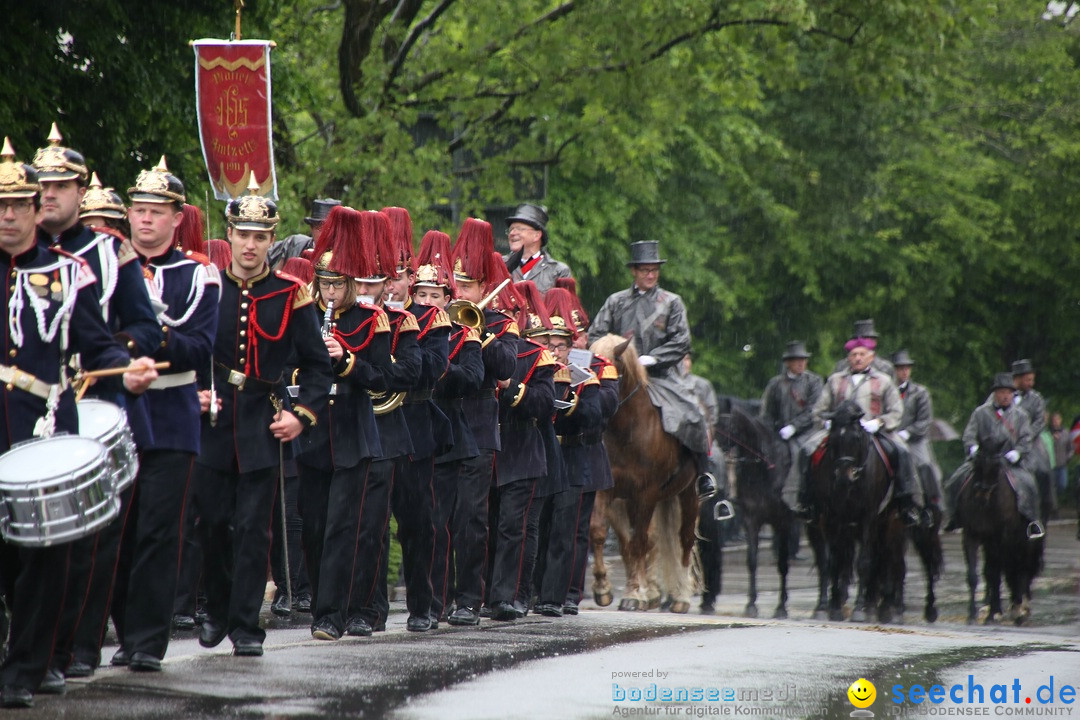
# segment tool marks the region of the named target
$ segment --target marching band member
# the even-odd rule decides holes
[[[34,162],[42,184],[40,225],[60,251],[82,258],[99,281],[95,286],[101,311],[107,324],[132,355],[149,354],[159,347],[163,336],[150,300],[142,269],[129,242],[110,228],[95,232],[79,221],[80,205],[86,194],[87,169],[83,155],[60,145],[62,138],[54,122],[48,139],[49,145],[36,151]],[[66,604],[59,629],[53,664],[40,689],[44,693],[63,693],[65,671],[74,676],[88,676],[100,662],[99,653],[92,651],[77,658],[73,653],[78,637],[94,637],[103,632],[112,594],[114,570],[123,528],[128,515],[133,487],[128,487],[122,497],[121,522],[108,526],[97,534],[76,541],[72,556],[72,578],[69,595],[80,599]],[[145,399],[117,391],[113,382],[89,388],[88,395],[114,403],[124,409],[137,447],[148,446],[152,439]],[[91,647],[99,643],[91,641],[79,644]]]
[[[252,176],[249,195],[230,201],[226,213],[233,260],[223,275],[218,328],[214,348],[213,381],[220,407],[214,415],[211,409],[210,378],[201,376],[202,448],[197,463],[194,510],[200,517],[199,528],[205,555],[206,618],[198,639],[203,647],[215,647],[228,635],[238,656],[261,656],[264,633],[258,622],[266,582],[270,516],[277,487],[283,442],[289,442],[314,425],[327,400],[333,373],[309,293],[296,279],[270,270],[265,259],[279,219],[275,203],[257,195],[258,184]],[[287,362],[294,362],[306,379],[292,408],[285,407],[283,375]]]
[[[477,456],[461,460],[456,477],[456,497],[450,529],[453,560],[454,600],[455,609],[448,617],[449,624],[459,626],[478,625],[480,620],[480,609],[484,594],[484,573],[488,547],[488,502],[496,453],[499,449],[499,409],[496,394],[497,382],[511,378],[516,365],[516,344],[514,334],[505,335],[506,325],[513,321],[489,306],[483,308],[484,331],[481,336],[483,378],[478,388],[463,395],[462,404],[468,426],[477,448]],[[470,217],[464,223],[453,250],[454,274],[460,299],[477,304],[499,287],[491,284],[499,267],[505,273],[501,260],[494,271],[490,267],[494,250],[493,232],[490,223]]]
[[[462,465],[479,457],[480,450],[464,409],[463,398],[476,392],[484,380],[485,373],[481,340],[477,328],[451,322],[449,367],[434,389],[435,402],[450,421],[454,442],[448,450],[436,457],[433,476],[434,504],[433,508],[434,550],[431,577],[433,596],[431,616],[434,627],[441,620],[446,622],[447,592],[453,591],[456,575],[452,572],[454,535],[451,527],[457,520],[459,477]],[[445,310],[456,291],[455,282],[458,273],[449,273],[451,261],[449,237],[442,233],[429,232],[424,239],[431,241],[421,248],[419,263],[429,262],[439,266],[438,286],[416,286],[413,296],[418,300]],[[476,514],[473,508],[465,511]]]
[[[100,312],[99,294],[93,291],[95,280],[86,263],[51,248],[47,230],[35,228],[42,215],[41,186],[36,169],[18,162],[6,138],[0,157],[0,266],[11,291],[3,296],[3,314],[8,320],[4,337],[4,363],[0,368],[0,398],[4,407],[0,450],[6,451],[18,443],[55,432],[76,434],[79,428],[74,396],[64,370],[71,352],[79,352],[84,369],[128,366],[129,351],[113,338]],[[72,543],[38,547],[20,546],[6,539],[0,543],[0,575],[11,612],[10,635],[0,675],[0,704],[4,707],[31,707],[35,690],[48,670],[69,576]],[[130,392],[142,392],[156,376],[151,359],[141,358],[132,363],[133,370],[124,375],[123,386]]]
[[[127,215],[127,210],[120,195],[111,187],[104,187],[95,171],[91,176],[90,183],[80,203],[79,210],[79,220],[86,226],[98,232],[103,229],[112,230],[118,233],[124,238],[130,238],[131,234],[130,226]]]
[[[315,249],[315,297],[318,310],[322,313],[324,341],[336,374],[328,402],[311,431],[301,437],[297,466],[300,479],[298,505],[302,521],[302,535],[312,588],[312,636],[322,640],[338,640],[345,631],[353,561],[368,469],[371,459],[382,454],[369,391],[380,392],[387,388],[383,372],[390,364],[390,328],[385,313],[370,303],[358,303],[355,278],[374,275],[371,242],[361,231],[361,213],[341,205],[331,210]],[[296,381],[303,387],[306,371],[300,370]]]
[[[524,566],[527,561],[526,529],[538,483],[548,474],[548,455],[539,423],[550,423],[554,405],[555,391],[553,379],[555,362],[545,347],[525,338],[517,338],[517,364],[511,379],[499,382],[500,424],[500,451],[496,459],[497,511],[494,548],[491,561],[492,580],[487,594],[493,620],[512,621],[520,616],[514,604],[524,577]],[[520,316],[528,321],[528,314],[523,310]],[[537,322],[543,325],[546,318],[537,317]]]
[[[127,598],[117,597],[115,602],[122,619],[117,625],[120,648],[112,664],[123,664],[124,656],[133,671],[158,671],[168,646],[177,578],[182,516],[195,459],[200,449],[200,409],[195,372],[210,366],[217,321],[220,274],[204,255],[188,255],[174,246],[174,236],[188,220],[183,211],[184,185],[161,166],[141,173],[129,192],[132,204],[128,214],[133,227],[132,243],[164,306],[159,314],[165,339],[153,358],[170,363],[169,371],[153,382],[146,394],[153,440],[142,448],[133,501],[135,516],[134,533],[125,534],[116,584],[118,594],[126,589]],[[95,651],[99,653],[104,634],[103,617]]]
[[[423,368],[423,358],[418,341],[419,327],[413,314],[390,304],[385,300],[390,282],[404,282],[401,298],[406,294],[412,253],[411,228],[400,236],[403,245],[400,250],[392,237],[388,217],[381,212],[365,211],[361,213],[362,233],[371,238],[376,266],[369,276],[360,278],[357,289],[360,295],[372,300],[385,311],[389,321],[391,364],[384,372],[387,392],[378,399],[380,405],[376,418],[382,452],[371,464],[366,481],[357,540],[346,633],[355,636],[370,636],[375,629],[384,629],[389,605],[386,595],[391,491],[396,478],[404,475],[413,446],[409,427],[398,399],[419,382]]]

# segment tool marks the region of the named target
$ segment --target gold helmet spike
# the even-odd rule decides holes
[[[250,173],[250,179],[248,184],[247,189],[250,195],[258,195],[260,190],[260,186],[256,179],[253,169]]]
[[[53,146],[58,146],[62,142],[63,138],[58,129],[56,122],[54,121],[51,126],[50,132],[46,140]]]
[[[103,185],[100,180],[95,171],[92,174],[91,179],[89,185],[90,188],[103,188]]]
[[[168,173],[168,169],[166,165],[166,159],[164,153],[160,159],[158,165],[154,169],[158,171]]]
[[[0,157],[13,162],[15,158],[15,153],[11,144],[9,137],[5,136],[4,141],[3,148],[0,152]]]

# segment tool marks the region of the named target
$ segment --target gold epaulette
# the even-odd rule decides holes
[[[482,342],[478,331],[476,328],[469,327],[466,334],[465,341],[468,342]]]
[[[550,351],[545,348],[541,352],[540,357],[537,363],[536,367],[542,367],[556,364],[556,360]]]
[[[600,385],[600,381],[597,376],[593,375],[586,380],[581,383],[578,387],[581,388],[592,385],[598,386]]]
[[[294,296],[293,309],[298,309],[312,304],[314,300],[307,285],[300,284]]]
[[[404,312],[405,316],[399,326],[398,331],[401,332],[419,332],[419,327],[415,317],[412,313]]]
[[[130,262],[137,260],[138,256],[130,241],[125,239],[122,239],[117,250],[117,258],[118,266],[123,266]]]
[[[381,333],[390,332],[391,328],[390,327],[389,320],[386,313],[380,309],[376,311],[375,326],[375,333]]]
[[[507,324],[503,334],[509,334],[515,337],[520,337],[520,330],[515,320],[510,320]]]
[[[559,362],[553,378],[555,383],[570,383],[571,379],[569,368]]]
[[[599,374],[599,378],[603,380],[617,380],[619,377],[618,371],[613,364],[603,366]]]
[[[451,322],[449,316],[445,310],[438,309],[435,314],[430,327],[433,328],[451,327]]]

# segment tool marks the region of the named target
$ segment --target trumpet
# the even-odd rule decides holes
[[[512,279],[507,278],[488,295],[477,304],[463,299],[454,300],[447,306],[446,310],[451,321],[460,325],[468,327],[481,332],[485,329],[483,310]]]

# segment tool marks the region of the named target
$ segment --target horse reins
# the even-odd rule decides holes
[[[716,427],[712,429],[717,433],[733,441],[733,443],[738,445],[755,457],[765,463],[769,470],[775,469],[776,465],[767,458],[732,435],[727,433]]]

